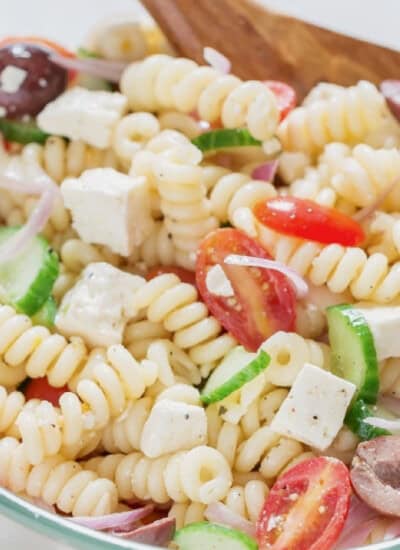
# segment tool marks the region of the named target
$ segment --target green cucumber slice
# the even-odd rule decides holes
[[[26,248],[14,259],[4,263],[0,263],[0,301],[13,305],[17,310],[30,316],[38,312],[50,296],[54,284],[59,272],[59,262],[57,254],[50,247],[46,240],[40,236],[36,236]],[[15,234],[21,228],[17,227],[0,228],[0,245]]]
[[[45,326],[48,328],[53,328],[57,311],[57,305],[55,299],[51,295],[43,305],[38,312],[33,315],[32,320],[35,325]]]
[[[230,352],[213,372],[206,383],[201,394],[201,400],[204,404],[208,405],[222,400],[240,388],[245,384],[253,379],[266,369],[271,359],[266,352],[262,350],[257,354],[247,352],[243,347],[238,346]]]
[[[366,403],[375,404],[379,390],[379,374],[377,357],[373,337],[367,322],[361,312],[346,304],[327,308],[327,313],[329,336],[332,351],[331,358],[331,369],[333,373],[354,383],[357,387],[355,397],[361,399]]]
[[[193,139],[191,142],[203,152],[216,151],[222,149],[229,149],[235,147],[262,146],[262,142],[256,139],[250,134],[248,130],[244,128],[238,129],[218,129],[208,132],[202,134]]]
[[[41,144],[44,144],[49,135],[36,126],[35,122],[23,122],[4,118],[0,118],[0,131],[6,140],[22,144],[28,144],[33,142]]]
[[[173,541],[178,544],[179,550],[258,550],[257,542],[247,535],[239,531],[216,524],[205,522],[194,523],[176,531]]]
[[[103,78],[90,75],[82,73],[78,74],[78,84],[81,86],[90,90],[97,90],[112,91],[113,89],[112,84],[108,81]],[[99,58],[99,57],[96,53],[86,49],[87,48],[79,47],[77,51],[77,57],[82,59]]]
[[[371,424],[364,422],[365,418],[376,416],[387,417],[393,417],[391,414],[379,407],[372,407],[368,405],[362,400],[358,398],[350,407],[347,412],[345,419],[345,423],[355,434],[359,436],[361,440],[368,440],[373,439],[382,435],[392,435],[389,431],[371,425]]]

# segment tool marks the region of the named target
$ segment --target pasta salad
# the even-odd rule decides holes
[[[299,105],[292,87],[278,81],[243,81],[231,73],[229,60],[211,48],[204,48],[204,66],[178,56],[151,20],[127,19],[98,25],[75,53],[41,37],[6,37],[0,43],[0,485],[74,522],[124,539],[183,550],[344,550],[400,536],[399,453],[400,449],[400,81],[384,81],[379,88],[366,80],[347,87],[319,82]]]

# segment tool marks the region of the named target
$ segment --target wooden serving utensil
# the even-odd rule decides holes
[[[369,80],[377,84],[384,79],[400,78],[400,52],[328,30],[292,17],[269,10],[253,0],[141,0],[158,23],[179,54],[204,64],[203,47],[210,46],[221,52],[231,60],[233,73],[244,79],[271,79],[282,80],[294,86],[301,99],[318,82],[322,80],[344,85],[353,84],[361,79]]]

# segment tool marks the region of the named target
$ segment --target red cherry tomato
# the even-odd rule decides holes
[[[199,247],[196,269],[196,281],[200,294],[211,312],[224,327],[228,331],[244,346],[251,351],[256,351],[263,341],[276,331],[281,330],[289,332],[294,330],[296,302],[294,290],[291,284],[284,275],[275,271],[234,265],[225,264],[223,259],[230,254],[245,255],[264,258],[271,258],[264,248],[240,231],[235,229],[226,228],[216,230],[208,235],[202,242]],[[207,271],[218,263],[221,267],[230,281],[234,291],[234,296],[228,297],[217,296],[209,291],[206,282]]]
[[[365,234],[360,224],[348,216],[335,209],[319,205],[311,200],[285,196],[286,197],[278,197],[257,203],[253,208],[253,212],[258,221],[280,233],[326,244],[336,243],[346,246],[355,246],[364,240]]]
[[[40,378],[32,379],[27,385],[24,389],[24,393],[26,400],[35,399],[39,399],[48,401],[55,406],[59,406],[59,399],[63,393],[69,390],[66,386],[59,388],[52,387],[48,382],[46,377]]]
[[[46,48],[52,50],[57,53],[64,57],[71,58],[75,58],[76,54],[56,42],[42,37],[27,35],[29,36],[8,36],[0,39],[0,48],[4,47],[11,44],[25,43],[26,44],[32,44]],[[73,70],[68,71],[70,83],[76,78],[77,72]]]
[[[181,280],[182,282],[189,283],[195,286],[196,282],[195,277],[195,273],[180,267],[176,266],[155,266],[147,273],[146,277],[147,281],[152,279],[159,275],[170,273],[176,274]]]
[[[289,85],[283,82],[277,81],[268,80],[264,82],[267,86],[275,95],[278,101],[278,105],[280,112],[280,117],[282,121],[295,107],[297,102],[297,98],[295,90]]]
[[[330,550],[340,535],[349,509],[351,493],[351,487],[348,469],[342,462],[336,459],[325,457],[317,457],[300,463],[290,469],[279,478],[270,491],[256,526],[257,538],[260,550]]]

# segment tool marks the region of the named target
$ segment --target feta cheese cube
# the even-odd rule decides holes
[[[66,179],[61,186],[61,190],[65,206],[71,210],[74,228],[85,242],[106,245],[114,252],[124,256],[129,256],[133,251],[135,247],[140,245],[151,232],[154,223],[151,214],[151,203],[149,189],[145,177],[133,177],[118,172],[111,168],[98,168],[85,171],[79,178]]]
[[[183,450],[189,450],[193,448],[207,443],[207,419],[204,408],[182,402],[178,402],[167,399],[162,399],[155,404],[144,426],[141,437],[140,449],[147,457],[156,458],[166,454],[173,453]]]
[[[127,100],[124,95],[116,92],[98,91],[92,91],[79,87],[73,87],[48,104],[37,117],[37,124],[43,131],[53,134],[67,137],[73,140],[81,140],[88,144],[102,149],[110,147],[114,128],[127,109]]]
[[[134,299],[135,292],[145,283],[145,279],[139,276],[126,273],[104,262],[90,264],[84,269],[78,281],[65,295],[61,303],[56,317],[55,324],[62,334],[69,336],[80,336],[89,344],[93,346],[108,346],[121,343],[124,329],[127,321],[137,314]]]
[[[373,337],[378,361],[389,358],[396,358],[400,357],[400,306],[382,306],[380,307],[357,307],[357,310],[361,312],[367,321]]]
[[[323,451],[330,446],[342,426],[346,411],[356,390],[355,385],[324,370],[311,364],[306,363],[298,375],[288,395],[275,416],[270,426],[272,430],[284,436],[290,437]]]
[[[216,265],[208,270],[206,277],[206,285],[209,292],[217,296],[221,296],[226,297],[234,296],[234,291],[230,281],[226,275],[224,271],[220,265]]]

